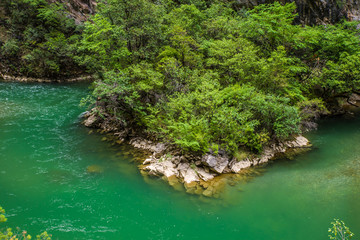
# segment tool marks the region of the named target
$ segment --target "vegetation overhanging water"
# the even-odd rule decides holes
[[[1,205],[8,211],[8,226],[19,226],[34,234],[46,230],[52,233],[55,239],[219,239],[327,239],[327,230],[333,217],[344,219],[355,234],[359,234],[360,214],[360,167],[358,142],[360,138],[359,118],[339,118],[327,120],[321,123],[319,130],[308,135],[315,147],[312,151],[291,160],[281,160],[262,169],[262,174],[245,183],[240,183],[228,188],[220,199],[207,199],[175,191],[160,179],[151,179],[146,183],[131,158],[117,146],[100,140],[104,137],[97,134],[89,134],[89,130],[82,126],[79,121],[79,114],[85,110],[78,106],[80,99],[88,93],[87,84],[38,84],[0,83],[0,137],[1,141],[0,154],[0,193]],[[87,172],[88,166],[98,166],[99,172]]]

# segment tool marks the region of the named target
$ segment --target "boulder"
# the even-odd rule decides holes
[[[218,173],[223,173],[224,169],[225,169],[229,162],[229,160],[227,156],[219,156],[221,155],[215,156],[211,154],[207,154],[203,156],[201,160],[202,163],[208,166],[214,171]]]
[[[204,190],[202,194],[207,197],[211,197],[213,194],[213,192],[211,187],[207,188],[205,191]]]
[[[178,176],[178,172],[174,163],[169,160],[167,160],[160,162],[161,161],[156,162],[152,162],[144,168],[145,170],[149,171],[149,174],[157,176],[165,176],[169,178],[169,177],[174,176],[172,175]]]
[[[101,173],[105,170],[104,169],[102,166],[96,165],[92,165],[88,166],[86,170],[87,170],[88,173]]]

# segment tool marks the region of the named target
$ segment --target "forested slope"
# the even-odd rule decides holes
[[[346,99],[359,89],[360,41],[356,22],[341,22],[334,25],[304,26],[294,24],[297,18],[295,2],[283,5],[277,2],[269,5],[259,5],[250,10],[239,8],[239,1],[181,1],[163,0],[157,1],[145,0],[123,1],[114,0],[100,1],[95,14],[83,24],[76,23],[64,4],[54,3],[50,4],[44,0],[2,1],[2,27],[7,29],[1,36],[1,62],[7,66],[6,70],[16,74],[52,77],[82,73],[86,69],[97,76],[93,93],[87,100],[93,107],[93,125],[118,132],[123,137],[141,135],[160,141],[165,141],[185,151],[201,154],[223,150],[234,156],[241,156],[243,152],[260,152],[264,146],[274,141],[282,141],[300,133],[304,129],[313,126],[313,120],[339,106],[339,99]]]
[[[129,2],[109,1],[99,7],[99,11],[86,26],[81,40],[79,61],[99,73],[100,80],[95,83],[94,96],[97,101],[93,112],[99,116],[101,124],[127,135],[144,134],[148,137],[172,143],[185,151],[191,151],[200,154],[210,151],[215,152],[222,149],[235,156],[245,151],[260,152],[263,146],[272,141],[281,141],[301,132],[301,126],[308,125],[320,114],[327,114],[327,108],[338,105],[338,97],[347,97],[359,88],[359,37],[355,22],[345,22],[334,25],[306,27],[293,24],[296,13],[295,3],[282,5],[277,2],[271,5],[260,5],[249,11],[233,9],[233,5],[215,1],[197,1],[192,4],[180,4],[174,1],[155,2],[143,0]]]
[[[2,0],[0,3],[0,73],[5,75],[35,77],[40,78],[46,77],[53,78],[75,76],[83,73],[85,69],[79,66],[73,59],[76,54],[76,48],[74,44],[78,41],[81,34],[83,25],[80,21],[85,21],[88,17],[80,11],[91,13],[91,7],[86,8],[86,4],[76,4],[72,1],[65,1],[27,0]]]

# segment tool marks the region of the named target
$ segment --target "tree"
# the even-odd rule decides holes
[[[68,18],[63,4],[57,2],[49,3],[45,0],[6,0],[2,1],[5,14],[0,17],[0,21],[4,23],[1,31],[3,36],[0,42],[0,61],[7,67],[6,71],[14,75],[23,75],[35,77],[55,77],[71,75],[82,70],[75,62],[72,57],[74,52],[70,45],[77,40],[79,27],[75,25],[74,19]]]
[[[18,227],[15,232],[10,228],[8,228],[4,231],[0,231],[0,240],[15,240],[19,239],[24,240],[28,239],[29,240],[31,239],[31,236],[25,230],[21,231]],[[44,232],[39,235],[38,234],[36,240],[51,240],[51,235],[46,232]],[[5,211],[0,205],[0,223],[3,223],[7,221],[7,219],[5,216]]]
[[[111,24],[110,20],[100,14],[96,14],[92,19],[92,22],[87,22],[81,40],[78,45],[78,51],[81,55],[76,57],[79,63],[86,66],[93,72],[103,72],[109,70],[120,70],[125,68],[128,64],[127,57],[131,54],[127,47],[125,33],[122,26],[119,26]]]
[[[329,238],[332,240],[346,240],[351,239],[354,235],[345,224],[344,222],[338,219],[334,219],[334,220],[332,223],[331,221],[332,227],[328,229],[329,234],[330,232]]]
[[[294,2],[283,5],[276,1],[272,4],[261,4],[254,7],[254,9],[248,12],[249,16],[247,18],[242,24],[243,33],[246,38],[248,38],[267,51],[271,51],[275,49],[281,45],[286,46],[290,45],[293,40],[293,36],[299,31],[299,26],[292,25],[293,20],[296,16],[295,10],[296,6]]]

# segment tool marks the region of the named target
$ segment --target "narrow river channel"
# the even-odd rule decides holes
[[[81,83],[69,84],[0,83],[0,205],[7,210],[8,222],[2,226],[21,227],[33,235],[45,230],[51,233],[54,239],[157,239],[194,239],[297,240],[328,239],[327,231],[333,218],[343,219],[355,234],[357,240],[360,236],[360,118],[336,118],[323,121],[319,129],[307,135],[314,145],[313,150],[293,159],[280,160],[263,168],[260,175],[247,182],[227,187],[221,199],[205,199],[174,190],[160,179],[145,181],[130,156],[126,155],[119,146],[102,140],[103,136],[97,133],[89,134],[89,130],[81,125],[78,117],[86,109],[79,107],[80,99],[88,94],[88,84]],[[96,166],[96,171],[89,171],[89,166]]]

